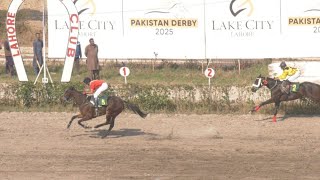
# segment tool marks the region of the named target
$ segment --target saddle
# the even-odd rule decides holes
[[[280,87],[280,88],[283,93],[290,94],[290,92],[294,93],[298,92],[300,87],[300,83],[298,82],[291,82],[287,80],[283,81]]]
[[[108,96],[106,95],[99,95],[98,98],[98,107],[100,107],[107,106],[107,102]],[[94,97],[92,96],[88,96],[89,100],[93,105],[94,107],[95,100],[94,102]]]
[[[98,107],[107,106],[107,102],[108,96],[106,95],[102,95],[98,97]]]

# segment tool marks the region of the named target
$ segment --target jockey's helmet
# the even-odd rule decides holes
[[[280,67],[283,69],[287,66],[285,62],[284,61],[280,63]]]
[[[88,85],[91,81],[92,80],[88,77],[86,77],[85,79],[84,77],[83,83],[87,84]]]

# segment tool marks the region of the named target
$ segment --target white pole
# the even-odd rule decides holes
[[[241,66],[240,59],[238,59],[238,72],[239,76],[241,72]]]
[[[46,38],[45,40],[46,36],[45,38],[46,31],[45,24],[45,10],[46,0],[44,0],[43,3],[43,59],[44,73],[44,77],[42,82],[44,83],[48,83],[48,81],[46,75],[47,68],[46,63]]]
[[[206,11],[205,12],[206,8],[206,5],[205,0],[203,0],[203,13],[205,21],[204,24],[204,47],[205,45],[204,52],[204,57],[206,61],[207,59],[207,49],[206,34],[206,22],[205,24],[206,20],[206,15],[205,17]],[[203,62],[202,60],[202,62],[202,75],[204,71]]]
[[[35,85],[40,75],[43,68],[43,67],[42,65],[39,69],[39,73],[38,73],[36,78],[34,84]]]

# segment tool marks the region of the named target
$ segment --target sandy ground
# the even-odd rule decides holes
[[[153,179],[157,180],[174,179],[244,179],[248,180],[265,179],[320,179],[320,117],[286,117],[281,119],[276,123],[271,122],[271,116],[261,115],[180,115],[152,114],[144,119],[134,114],[122,113],[118,118],[110,137],[101,140],[101,136],[105,133],[105,128],[95,129],[82,129],[75,121],[69,130],[65,128],[73,113],[37,113],[1,112],[0,117],[0,179],[122,179]],[[86,123],[91,126],[103,122],[105,118],[101,117]]]

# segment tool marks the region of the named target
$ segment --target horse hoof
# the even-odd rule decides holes
[[[106,138],[109,134],[109,132],[108,132],[104,135],[102,135],[101,139]]]
[[[103,139],[107,137],[107,135],[105,135],[100,138]]]

